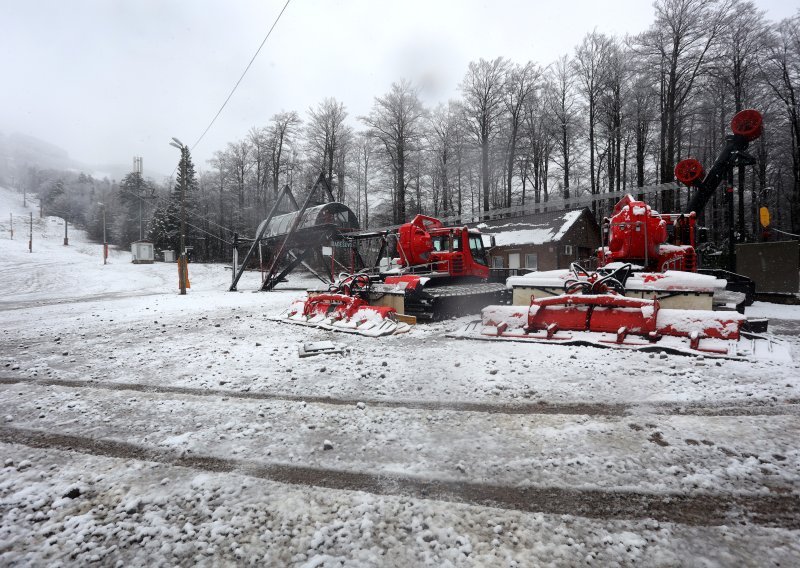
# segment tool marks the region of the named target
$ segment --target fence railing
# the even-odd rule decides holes
[[[665,183],[641,187],[629,187],[624,190],[594,194],[582,194],[565,200],[562,196],[550,195],[548,201],[537,202],[529,201],[524,204],[510,207],[493,209],[487,212],[479,211],[463,212],[459,215],[453,215],[438,217],[444,224],[457,226],[491,220],[519,217],[532,214],[580,209],[587,207],[591,208],[594,203],[598,204],[617,201],[629,193],[635,196],[642,195],[646,198],[658,195],[665,191],[680,189],[678,182]],[[400,225],[392,225],[379,228],[370,228],[371,231],[384,230],[396,230]]]

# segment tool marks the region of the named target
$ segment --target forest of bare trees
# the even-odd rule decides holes
[[[514,61],[501,57],[473,60],[464,72],[457,98],[427,109],[415,84],[401,77],[384,93],[377,93],[366,116],[351,116],[345,102],[320,95],[320,103],[305,110],[264,109],[269,121],[217,151],[208,164],[197,164],[198,182],[191,196],[194,228],[208,258],[227,258],[233,231],[250,237],[270,208],[279,189],[287,184],[301,197],[322,174],[329,182],[336,198],[356,211],[364,228],[398,224],[418,213],[476,219],[494,209],[628,190],[635,194],[637,187],[673,181],[673,167],[681,158],[696,157],[709,168],[725,139],[733,113],[745,108],[757,108],[765,117],[764,135],[750,146],[759,163],[736,172],[736,228],[739,240],[759,240],[758,207],[769,206],[775,229],[800,235],[800,13],[781,22],[769,22],[755,3],[744,0],[656,0],[652,26],[636,35],[620,38],[589,30],[574,50],[551,62]],[[710,228],[712,240],[721,241],[727,233],[721,195],[710,203],[701,220]],[[665,191],[653,205],[662,211],[677,211],[688,204],[688,190]],[[599,217],[608,213],[608,203],[597,199],[592,206]]]

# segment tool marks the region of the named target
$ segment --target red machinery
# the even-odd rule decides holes
[[[697,265],[695,252],[696,238],[696,213],[703,210],[721,182],[730,176],[735,167],[754,164],[755,160],[745,152],[749,144],[762,134],[762,116],[757,110],[747,109],[736,114],[731,121],[732,134],[727,137],[725,146],[707,175],[699,161],[692,158],[682,160],[676,165],[674,173],[677,180],[691,188],[695,188],[696,192],[689,204],[687,213],[675,214],[657,213],[643,202],[634,200],[629,194],[617,204],[609,221],[609,243],[599,251],[601,266],[616,261],[641,265],[645,271],[662,272],[666,270],[697,271]],[[731,213],[728,225],[733,226]]]
[[[662,272],[669,270],[696,271],[695,247],[696,215],[694,211],[687,214],[661,214],[652,210],[650,206],[627,195],[616,204],[611,218],[608,222],[608,245],[598,251],[601,266],[614,262],[630,262],[642,266],[645,271]]]
[[[445,227],[439,219],[423,215],[416,215],[411,222],[401,225],[397,232],[399,262],[400,266],[432,273],[441,273],[453,278],[476,278],[482,280],[488,279],[489,268],[480,232],[463,227],[459,228]]]
[[[652,350],[717,357],[744,358],[759,358],[790,362],[791,357],[786,346],[769,338],[744,331],[745,317],[734,311],[722,311],[663,308],[659,299],[627,297],[622,283],[631,269],[631,265],[624,265],[608,274],[585,273],[579,278],[580,268],[575,268],[576,278],[566,282],[567,293],[555,296],[532,298],[529,306],[489,306],[482,311],[482,320],[470,323],[465,329],[447,335],[455,338],[583,345],[640,350]]]
[[[530,295],[530,306],[491,306],[483,310],[481,322],[474,322],[453,337],[596,345],[642,349],[657,349],[727,356],[786,358],[789,351],[770,340],[744,332],[745,316],[732,311],[713,311],[709,309],[689,309],[678,303],[680,295],[693,296],[692,281],[699,277],[681,278],[679,271],[693,272],[697,270],[695,250],[696,211],[701,211],[725,176],[730,176],[733,168],[754,161],[745,151],[749,143],[761,134],[761,114],[749,109],[737,114],[731,124],[733,132],[711,170],[705,176],[702,166],[695,160],[683,160],[676,168],[675,173],[678,180],[697,189],[687,214],[659,214],[644,203],[628,195],[617,204],[610,220],[608,245],[601,248],[599,254],[601,267],[597,272],[589,272],[576,265],[565,275],[543,274],[540,278],[534,274],[521,277],[530,279],[526,289],[544,289],[541,283],[563,277],[563,293],[547,297]],[[679,293],[670,293],[668,299],[678,308],[664,309],[654,293],[648,299],[642,291],[662,276],[687,281]],[[632,265],[640,266],[640,297],[626,297],[626,283],[633,270]],[[626,263],[613,270],[601,268],[612,263]]]
[[[510,294],[504,283],[488,283],[489,271],[488,255],[479,231],[465,227],[447,227],[438,219],[418,214],[411,222],[401,225],[396,232],[380,234],[383,242],[378,262],[393,244],[398,255],[391,262],[375,269],[354,274],[345,274],[324,293],[309,292],[309,299],[296,302],[280,319],[297,323],[306,323],[332,329],[355,332],[365,331],[364,335],[383,335],[374,329],[379,318],[386,321],[381,330],[387,333],[396,333],[407,330],[407,326],[397,324],[475,313],[488,304],[506,302]],[[377,316],[365,317],[371,311]]]

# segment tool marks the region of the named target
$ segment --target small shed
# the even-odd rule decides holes
[[[162,253],[164,262],[176,262],[176,258],[175,251],[171,250],[163,250]]]
[[[493,269],[508,269],[512,274],[517,268],[526,271],[542,271],[568,268],[573,261],[591,268],[596,262],[596,251],[601,245],[601,233],[599,225],[591,211],[587,208],[575,210],[547,212],[528,215],[514,219],[504,219],[488,221],[477,225],[481,232],[495,237],[495,247],[490,250]]]
[[[154,261],[154,247],[152,242],[145,240],[140,241],[136,241],[131,244],[132,260],[133,264],[152,264]]]

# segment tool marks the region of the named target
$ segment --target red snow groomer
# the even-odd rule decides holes
[[[309,291],[307,299],[297,300],[280,319],[285,321],[371,336],[385,335],[407,331],[412,323],[437,320],[452,316],[478,313],[486,305],[507,301],[510,294],[504,283],[488,282],[489,272],[488,256],[479,230],[462,227],[447,227],[438,219],[418,214],[411,222],[402,225],[395,231],[378,233],[383,243],[374,267],[355,274],[341,274],[338,280],[323,291]],[[398,255],[390,260],[384,253],[394,249]],[[358,239],[360,235],[350,235],[349,238]]]
[[[513,290],[513,306],[489,306],[482,311],[482,320],[472,324],[452,337],[589,345],[646,350],[659,350],[715,356],[784,359],[789,357],[787,348],[770,338],[752,333],[743,314],[745,295],[725,291],[727,282],[713,274],[698,274],[695,251],[696,211],[702,210],[720,183],[737,166],[754,162],[745,152],[747,145],[761,134],[761,114],[748,109],[737,114],[732,121],[733,134],[707,176],[697,160],[683,160],[676,168],[676,178],[698,189],[685,214],[661,214],[629,195],[620,200],[608,222],[608,244],[599,250],[600,269],[588,271],[574,263],[570,269],[535,273],[509,278],[508,284]]]

